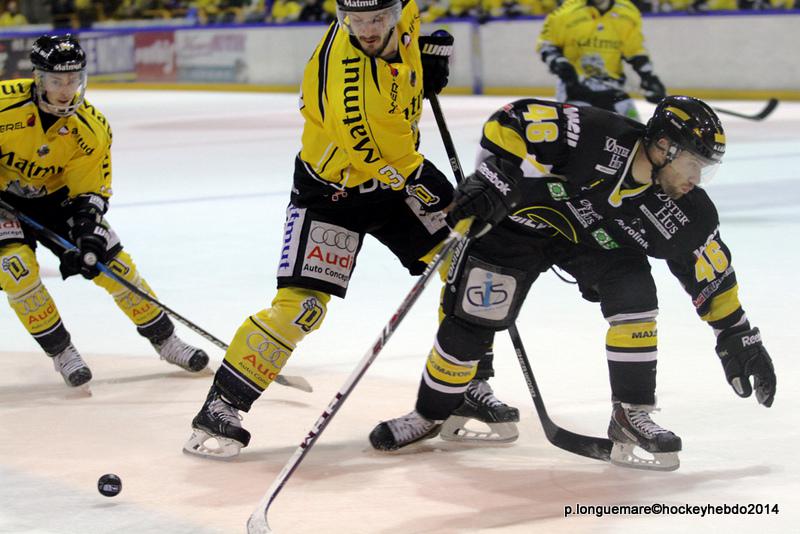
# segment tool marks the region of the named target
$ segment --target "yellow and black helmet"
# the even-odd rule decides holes
[[[698,99],[686,96],[668,96],[658,104],[653,115],[647,123],[645,138],[648,144],[654,143],[661,138],[666,138],[671,141],[673,150],[668,155],[668,160],[675,159],[679,150],[686,150],[701,157],[709,162],[719,163],[724,155],[726,143],[724,131],[718,116],[710,106]]]

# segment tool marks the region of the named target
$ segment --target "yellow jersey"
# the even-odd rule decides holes
[[[44,197],[67,186],[70,198],[86,193],[95,193],[107,198],[111,196],[111,166],[110,151],[112,140],[112,133],[106,118],[93,106],[85,101],[73,115],[58,118],[45,132],[38,107],[33,98],[34,87],[32,79],[0,81],[0,190],[20,197],[31,198]]]
[[[350,35],[334,21],[305,67],[300,103],[301,112],[305,120],[300,157],[308,171],[340,188],[353,188],[374,178],[389,185],[394,189],[401,189],[407,178],[425,159],[417,150],[419,139],[418,125],[422,111],[423,86],[421,57],[418,42],[420,18],[416,4],[411,0],[404,4],[400,20],[395,28],[398,39],[398,53],[396,63],[367,56],[351,42]]]
[[[537,51],[541,52],[542,48],[548,46],[558,47],[569,62],[574,66],[581,77],[609,77],[620,80],[624,75],[622,59],[647,54],[641,29],[641,13],[630,0],[613,0],[613,7],[603,14],[585,0],[567,0],[563,5],[547,16],[537,42]]]

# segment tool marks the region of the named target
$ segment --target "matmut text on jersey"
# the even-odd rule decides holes
[[[305,120],[300,157],[309,172],[340,187],[355,187],[374,178],[396,189],[402,188],[406,178],[424,161],[417,149],[420,140],[418,126],[422,111],[422,69],[418,40],[420,19],[415,2],[407,2],[403,7],[401,18],[395,29],[398,39],[398,55],[392,61],[366,56],[351,40],[349,35],[335,21],[331,25],[306,66],[303,79],[300,107]]]

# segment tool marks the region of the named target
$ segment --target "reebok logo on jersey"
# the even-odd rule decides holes
[[[477,171],[489,182],[493,185],[506,197],[510,191],[510,186],[501,179],[497,173],[489,169],[485,162],[482,162]]]

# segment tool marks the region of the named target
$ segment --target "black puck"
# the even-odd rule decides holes
[[[112,497],[117,495],[121,492],[122,484],[120,477],[114,474],[105,474],[99,478],[97,483],[98,491],[103,495],[107,497]]]

